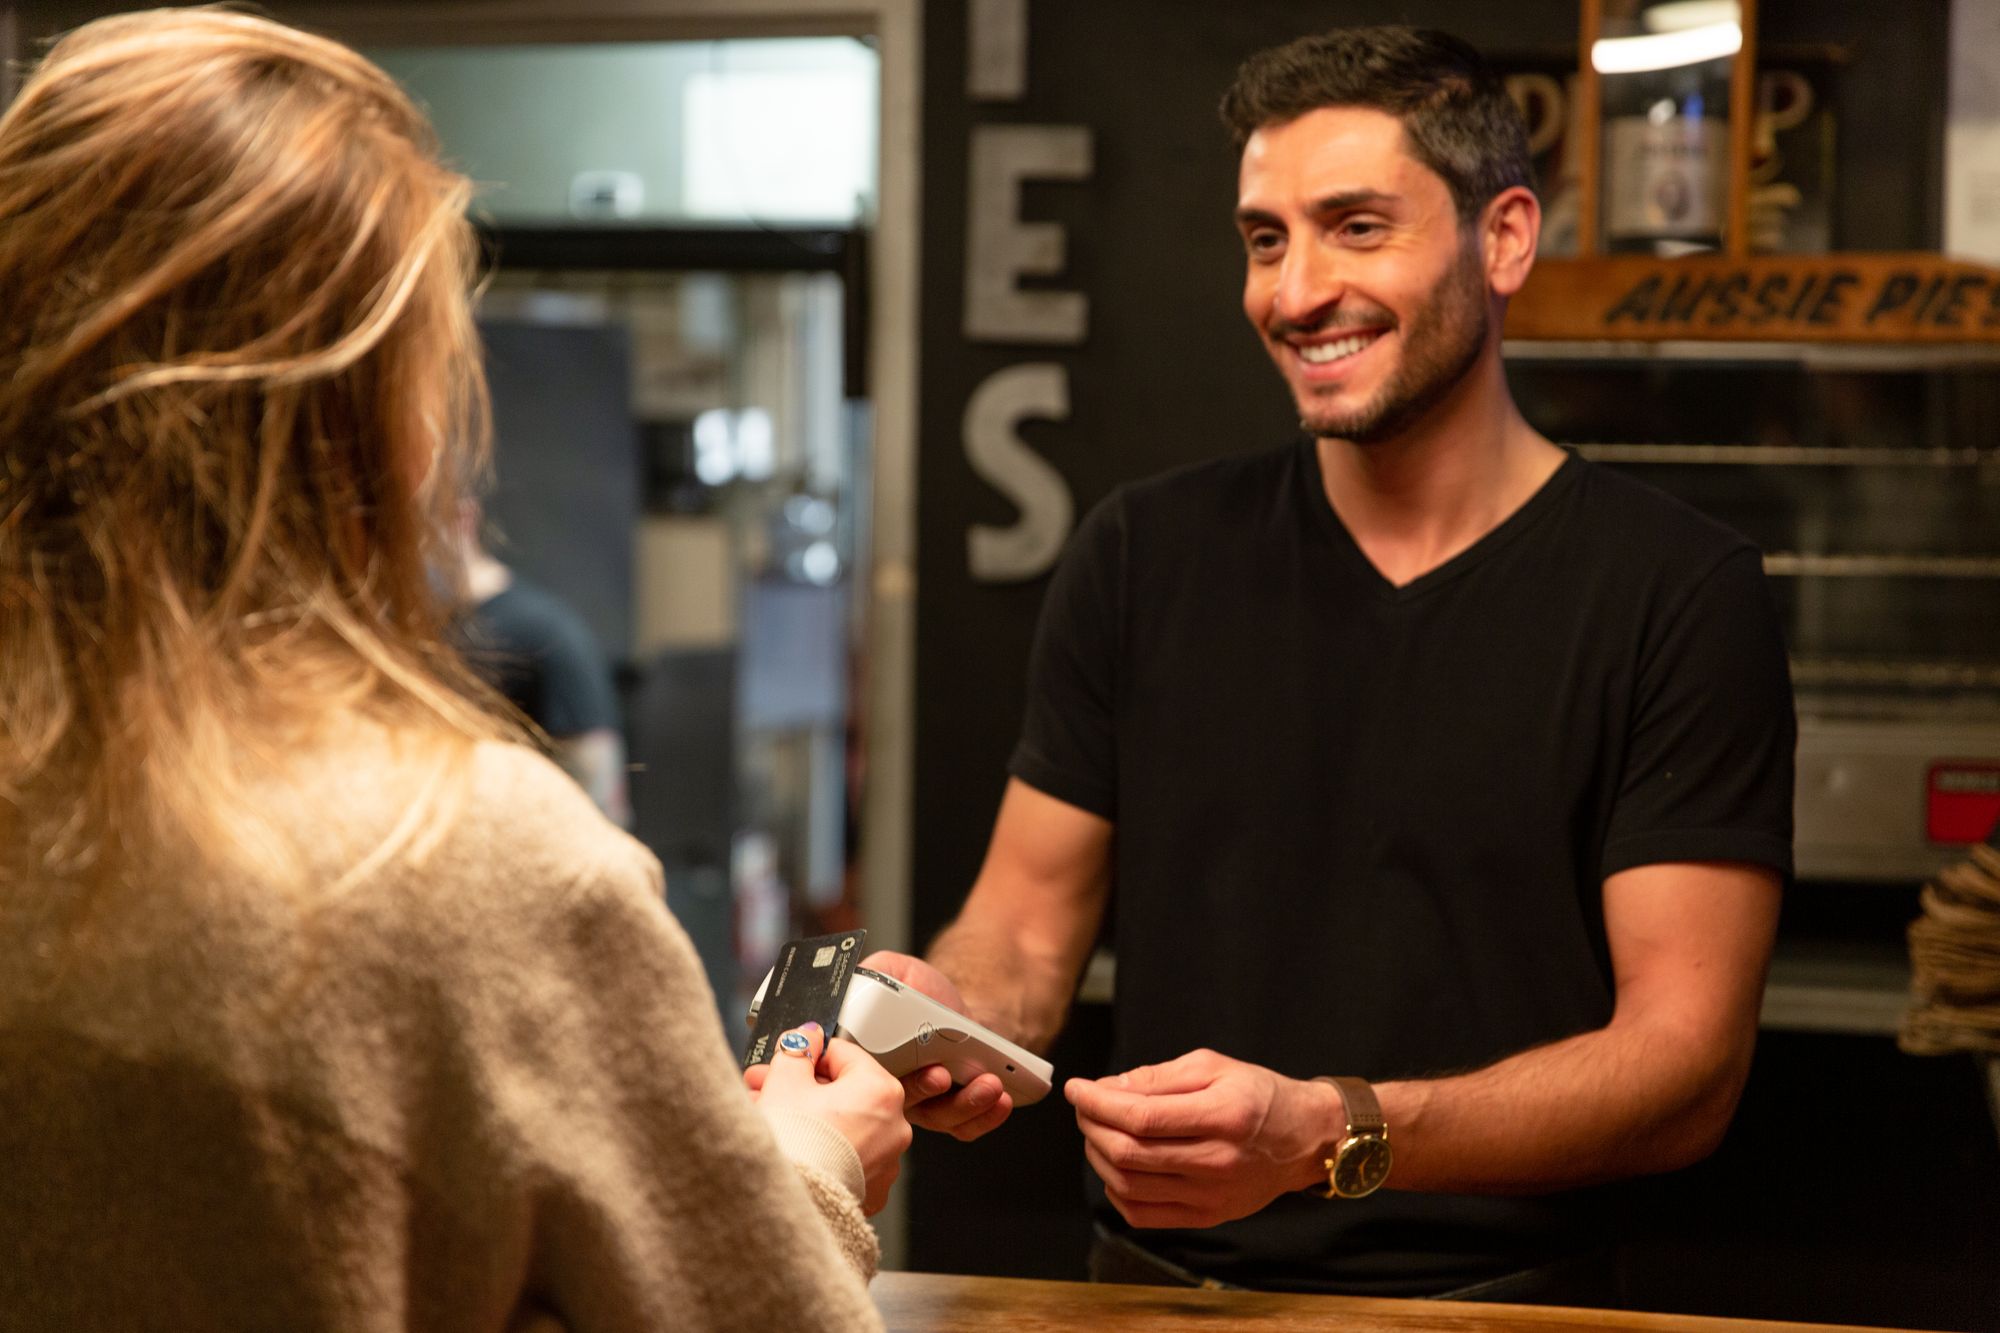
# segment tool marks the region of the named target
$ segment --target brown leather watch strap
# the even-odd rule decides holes
[[[1387,1133],[1387,1126],[1378,1099],[1371,1086],[1366,1080],[1356,1077],[1322,1076],[1314,1079],[1333,1085],[1341,1094],[1347,1120],[1347,1136]]]

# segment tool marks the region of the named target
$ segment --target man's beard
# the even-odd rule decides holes
[[[1392,379],[1368,402],[1353,407],[1302,408],[1301,428],[1312,437],[1341,439],[1365,446],[1397,437],[1457,387],[1478,360],[1488,335],[1490,321],[1483,271],[1477,247],[1468,245],[1434,294],[1411,318],[1403,332],[1404,358]]]

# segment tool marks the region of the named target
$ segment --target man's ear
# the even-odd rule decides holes
[[[1489,287],[1493,294],[1504,299],[1515,295],[1524,284],[1532,267],[1539,239],[1541,211],[1537,196],[1525,187],[1517,186],[1503,191],[1494,197],[1482,212],[1480,230],[1483,260]]]

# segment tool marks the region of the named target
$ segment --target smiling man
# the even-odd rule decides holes
[[[1465,1298],[1616,1304],[1617,1182],[1695,1162],[1722,1138],[1746,1078],[1789,850],[1794,726],[1784,649],[1756,549],[1687,507],[1550,444],[1515,410],[1501,369],[1500,323],[1532,267],[1540,219],[1519,119],[1496,77],[1464,43],[1437,33],[1378,27],[1312,37],[1249,59],[1222,107],[1241,150],[1235,221],[1247,260],[1243,309],[1297,403],[1303,438],[1280,448],[1201,465],[1118,490],[1080,528],[1045,599],[1026,718],[986,862],[961,913],[922,959],[880,955],[873,962],[1037,1048],[1057,1032],[1109,901],[1117,899],[1114,1076],[1066,1085],[1101,1190],[1094,1273],[1106,1279]],[[990,1076],[956,1090],[933,1068],[906,1079],[913,1120],[967,1139],[991,1131],[1011,1110]]]

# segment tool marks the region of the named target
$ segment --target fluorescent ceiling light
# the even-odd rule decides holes
[[[684,84],[682,208],[688,216],[699,218],[845,222],[862,215],[862,199],[874,195],[876,125],[875,76],[859,64],[818,69],[699,71]]]
[[[1593,43],[1591,53],[1592,66],[1601,74],[1632,73],[1676,68],[1733,56],[1742,49],[1743,31],[1737,22],[1728,21],[1650,35],[1601,39]]]
[[[1641,22],[1648,32],[1677,31],[1719,23],[1740,21],[1741,7],[1737,0],[1666,0],[1647,9],[1640,15]]]

